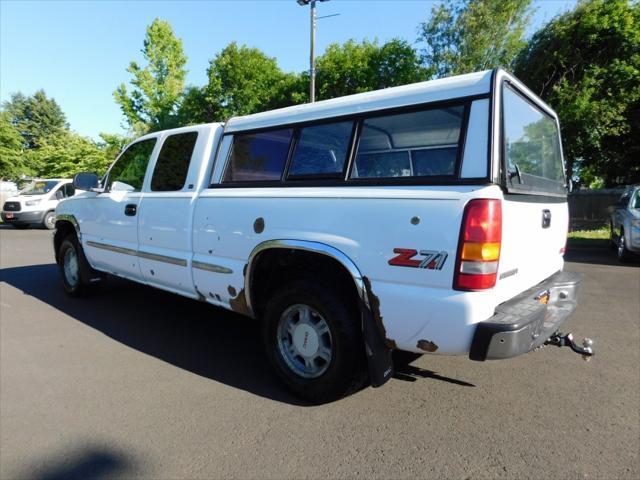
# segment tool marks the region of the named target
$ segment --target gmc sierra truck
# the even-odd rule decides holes
[[[557,114],[511,74],[497,69],[284,108],[214,123],[151,133],[131,142],[102,178],[85,172],[74,177],[75,188],[88,191],[61,202],[56,210],[55,255],[67,294],[86,295],[109,273],[237,312],[260,320],[267,355],[280,377],[297,394],[314,402],[326,402],[345,396],[367,382],[380,387],[394,373],[391,351],[400,350],[417,354],[466,355],[477,361],[514,357],[549,343],[568,346],[587,357],[593,353],[590,340],[581,346],[557,331],[575,309],[580,275],[562,270],[568,223],[567,190]]]

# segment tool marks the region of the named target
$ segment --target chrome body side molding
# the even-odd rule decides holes
[[[211,272],[225,274],[232,274],[233,270],[223,266],[208,263],[197,261],[192,261],[192,267],[198,269]]]

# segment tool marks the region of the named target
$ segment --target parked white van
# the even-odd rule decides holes
[[[76,190],[71,179],[36,179],[17,195],[7,198],[3,204],[1,215],[3,222],[10,224],[17,228],[27,228],[34,225],[40,225],[50,229],[55,228],[55,209],[59,202],[76,194]]]
[[[379,387],[393,375],[392,351],[467,356],[475,360],[508,358],[534,350],[545,343],[568,346],[585,355],[593,354],[590,342],[581,347],[557,331],[575,309],[580,275],[562,270],[568,223],[567,192],[557,114],[518,80],[498,69],[355,95],[230,119],[226,124],[216,123],[151,133],[130,144],[101,180],[91,173],[75,177],[75,187],[90,190],[58,205],[54,248],[65,290],[71,295],[87,294],[107,272],[260,319],[266,352],[277,373],[295,393],[317,403],[345,396],[367,380]]]

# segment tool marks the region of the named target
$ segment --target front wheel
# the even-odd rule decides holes
[[[361,386],[365,378],[365,357],[357,305],[344,298],[344,294],[308,280],[301,280],[279,289],[267,304],[264,321],[264,341],[268,358],[278,374],[295,394],[314,403],[323,403],[336,400],[353,392]]]
[[[62,278],[64,290],[68,295],[76,297],[85,296],[89,294],[103,279],[101,274],[92,270],[87,261],[81,246],[78,241],[76,235],[68,235],[62,242],[58,251],[58,263]]]
[[[54,211],[51,211],[46,213],[43,219],[43,226],[49,230],[53,230],[55,227],[56,220],[56,216]]]

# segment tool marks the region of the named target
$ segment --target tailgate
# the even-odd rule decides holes
[[[541,282],[562,269],[564,251],[568,226],[568,206],[565,198],[546,202],[540,197],[525,195],[506,195],[502,205],[503,225],[502,244],[496,289],[502,301],[508,299]]]

